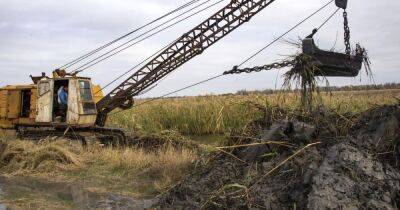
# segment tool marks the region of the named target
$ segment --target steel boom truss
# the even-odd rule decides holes
[[[231,32],[244,23],[248,21],[255,15],[276,0],[232,0],[229,4],[217,12],[205,21],[183,35],[157,56],[123,82],[97,103],[97,108],[99,112],[97,125],[104,125],[108,113],[117,108],[130,108],[133,104],[133,97],[137,95],[197,55],[202,53],[206,49]]]

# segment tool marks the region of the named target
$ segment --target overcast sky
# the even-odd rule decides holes
[[[189,0],[68,0],[0,0],[0,85],[30,83],[29,74],[38,75],[42,72],[50,73],[54,69],[92,49],[154,19]],[[329,0],[277,0],[273,4],[262,11],[252,19],[198,56],[175,71],[144,96],[157,96],[221,73],[239,63],[327,2]],[[352,44],[358,43],[367,48],[371,59],[376,83],[393,82],[400,82],[399,66],[400,36],[400,0],[349,0],[349,16]],[[94,83],[105,84],[178,37],[210,16],[230,1],[226,0],[214,7],[133,47],[113,58],[93,67],[81,74],[93,78]],[[281,87],[284,70],[223,77],[206,84],[184,91],[179,95],[190,95],[233,92],[244,89],[251,90]],[[317,34],[316,41],[321,48],[343,50],[343,20],[340,12]],[[280,42],[265,51],[246,64],[246,66],[261,65],[276,61],[298,51],[284,43]],[[295,39],[307,35],[335,10],[334,3],[312,19],[288,35],[285,39]],[[329,80],[331,85],[354,85],[371,83],[365,75],[355,78],[338,78]]]

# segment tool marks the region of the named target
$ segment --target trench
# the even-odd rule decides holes
[[[0,210],[6,210],[7,208],[7,206],[6,205],[2,203],[3,195],[4,195],[1,185],[0,186]]]
[[[218,145],[227,140],[227,137],[223,135],[189,135],[187,137],[200,144],[202,144],[214,146]]]
[[[71,209],[146,209],[151,207],[156,201],[155,199],[139,199],[111,193],[97,192],[86,189],[84,185],[80,183],[48,182],[50,181],[27,177],[14,177],[12,178],[0,176],[0,210],[5,210],[11,208],[20,207],[32,209],[55,208],[59,207],[64,208]]]

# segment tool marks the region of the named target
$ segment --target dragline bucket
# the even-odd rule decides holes
[[[362,67],[363,60],[364,56],[364,50],[357,46],[355,55],[351,55],[329,51],[322,50],[317,47],[314,42],[313,38],[307,38],[302,41],[303,54],[311,57],[314,65],[318,68],[318,71],[313,72],[315,76],[336,77],[354,77],[358,75]]]

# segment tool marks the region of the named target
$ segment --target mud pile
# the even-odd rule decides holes
[[[326,125],[320,124],[312,124],[303,119],[284,119],[278,120],[273,123],[265,123],[266,127],[258,130],[256,135],[232,139],[229,147],[220,148],[221,152],[215,155],[203,165],[199,167],[189,176],[180,183],[159,197],[158,208],[165,209],[295,209],[395,209],[400,205],[400,170],[398,164],[400,149],[399,145],[400,135],[399,123],[400,117],[400,107],[396,105],[379,107],[368,111],[360,115],[345,135],[337,135],[336,130],[326,131]],[[332,120],[344,124],[354,119],[337,118]]]

